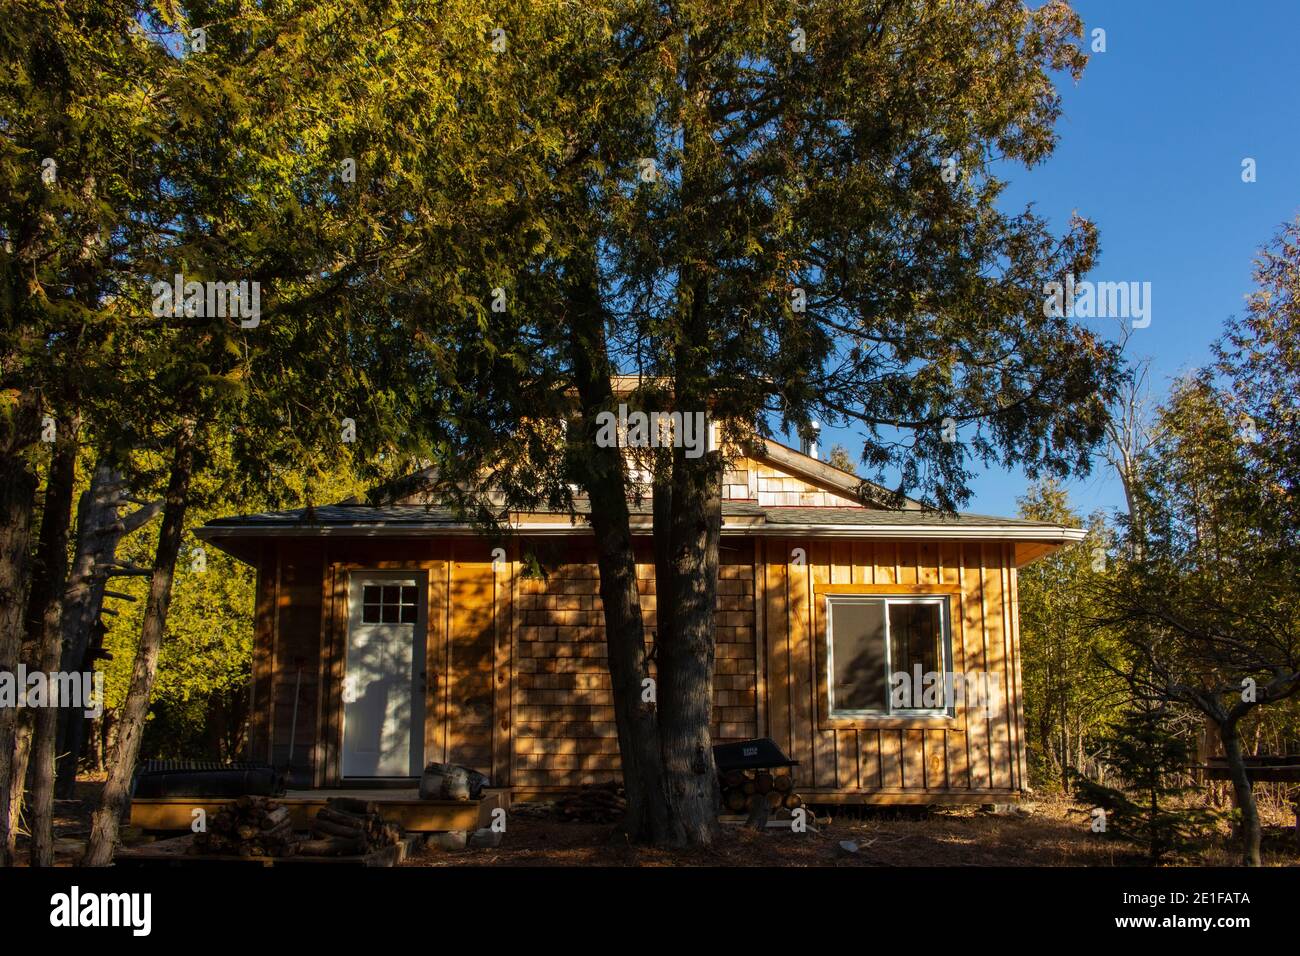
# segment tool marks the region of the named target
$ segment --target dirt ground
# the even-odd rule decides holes
[[[1145,859],[1131,847],[1090,833],[1086,817],[1061,800],[1026,804],[1027,813],[991,814],[972,808],[909,811],[836,808],[822,808],[815,829],[801,835],[774,830],[761,833],[730,825],[717,845],[706,850],[661,850],[628,845],[610,826],[513,818],[498,849],[425,850],[410,858],[403,866],[1053,866],[1108,866],[1145,865]],[[1300,841],[1292,827],[1268,826],[1264,841],[1265,865],[1300,865]],[[1237,865],[1239,859],[1225,832],[1197,859],[1181,861],[1184,865]],[[846,853],[839,847],[842,840],[858,844],[857,853]]]
[[[1132,847],[1090,833],[1086,816],[1061,799],[1027,800],[1021,812],[990,814],[973,807],[930,809],[818,808],[817,824],[804,835],[772,830],[760,834],[737,826],[724,826],[722,839],[709,849],[667,850],[628,845],[610,825],[574,823],[512,815],[499,848],[453,851],[430,849],[420,851],[402,865],[426,867],[469,866],[1110,866],[1145,865],[1145,859]],[[55,828],[61,864],[75,863],[87,837],[100,782],[78,782],[78,799],[56,802]],[[1262,805],[1266,825],[1263,849],[1265,866],[1300,866],[1300,841],[1288,810]],[[1213,844],[1196,858],[1180,861],[1182,865],[1236,866],[1240,860],[1225,827]],[[842,840],[858,844],[858,852],[847,854],[838,846]],[[20,838],[19,861],[26,861],[25,839]]]

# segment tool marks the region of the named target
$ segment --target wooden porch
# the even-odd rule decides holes
[[[509,809],[510,789],[488,788],[480,800],[454,801],[420,799],[416,788],[405,789],[342,789],[290,790],[274,800],[289,809],[295,830],[307,830],[314,817],[329,797],[353,797],[376,803],[385,821],[398,824],[407,832],[419,833],[475,830],[490,826],[494,809]],[[233,798],[190,797],[138,798],[132,801],[130,825],[146,831],[190,831],[196,808],[202,808],[208,816],[214,815],[224,806],[233,802]]]

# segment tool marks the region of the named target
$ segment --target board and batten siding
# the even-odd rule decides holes
[[[723,538],[720,558],[713,733],[718,742],[770,735],[796,760],[800,792],[811,799],[879,802],[928,802],[938,797],[976,800],[1018,790],[1024,778],[1014,560],[1010,545],[982,542]],[[353,570],[421,569],[428,573],[426,649],[425,758],[475,767],[521,792],[547,792],[618,778],[619,760],[595,558],[590,541],[539,541],[551,572],[545,580],[522,576],[518,541],[506,546],[506,558],[493,567],[491,543],[465,538],[334,540],[266,542],[259,557],[249,739],[250,757],[293,768],[295,785],[331,786],[341,783],[342,695],[347,619],[347,574]],[[829,718],[826,712],[824,590],[842,585],[864,590],[937,589],[952,594],[953,669],[998,672],[1004,707],[996,719],[958,709],[954,718]],[[655,586],[649,541],[638,541],[637,574],[649,644],[655,629]],[[298,698],[298,725],[291,728],[295,691]],[[796,547],[806,552],[802,566],[791,558]]]
[[[1010,545],[994,542],[770,538],[760,541],[762,556],[755,574],[765,618],[769,735],[799,763],[800,793],[812,800],[862,799],[871,802],[914,802],[938,797],[978,800],[989,794],[1013,794],[1022,787],[1024,775],[1014,557]],[[996,673],[998,697],[994,715],[959,702],[952,717],[829,717],[827,696],[825,594],[836,591],[871,594],[948,594],[950,599],[953,672]],[[796,562],[797,549],[804,549],[804,564]]]

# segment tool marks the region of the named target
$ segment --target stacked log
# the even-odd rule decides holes
[[[721,795],[724,811],[735,814],[752,812],[761,800],[766,802],[770,810],[784,809],[793,810],[803,806],[803,799],[794,789],[794,778],[787,772],[760,770],[735,770],[723,772],[720,776]]]
[[[594,823],[614,823],[623,819],[626,811],[626,800],[622,786],[616,783],[584,785],[576,792],[556,802],[556,812],[561,820],[573,822]]]
[[[403,833],[399,825],[385,822],[380,815],[377,803],[347,797],[330,797],[312,820],[310,838],[298,844],[298,853],[308,856],[340,856],[363,855],[374,849],[395,845],[401,841]]]
[[[241,796],[218,811],[210,821],[207,831],[195,834],[190,852],[198,854],[225,854],[246,857],[283,857],[295,855],[297,848],[289,809],[266,797],[258,796]]]

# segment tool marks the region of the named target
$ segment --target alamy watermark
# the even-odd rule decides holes
[[[1151,324],[1152,282],[1094,282],[1089,280],[1077,281],[1073,274],[1067,274],[1064,282],[1052,281],[1044,284],[1043,314],[1050,318],[1076,317],[1081,318],[1111,318],[1132,319],[1133,328],[1146,328]]]
[[[60,707],[82,709],[86,718],[97,719],[102,716],[104,708],[104,675],[101,671],[69,672],[28,671],[25,665],[20,663],[15,671],[0,671],[0,707],[32,708]]]
[[[918,662],[911,673],[900,671],[892,673],[889,678],[891,711],[924,710],[941,711],[958,704],[965,704],[968,711],[983,710],[986,717],[992,719],[1001,715],[1000,677],[996,672],[968,671],[964,673],[924,671]]]
[[[598,447],[666,448],[671,447],[684,448],[686,458],[699,458],[706,452],[708,441],[708,425],[704,413],[660,412],[628,411],[628,405],[620,403],[617,414],[611,411],[602,411],[595,416],[598,430],[595,440]]]
[[[147,892],[122,892],[118,893],[83,891],[74,884],[67,893],[55,893],[50,899],[51,910],[49,918],[50,926],[57,928],[129,928],[135,937],[149,936],[151,932],[152,894]]]
[[[239,318],[241,328],[256,328],[260,323],[260,282],[244,280],[237,282],[201,281],[185,281],[183,274],[176,274],[172,282],[160,281],[152,284],[151,293],[154,297],[151,313],[156,317],[173,316]]]

